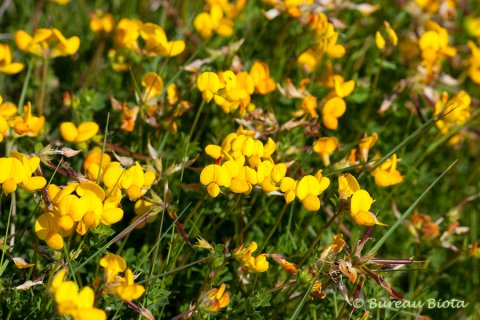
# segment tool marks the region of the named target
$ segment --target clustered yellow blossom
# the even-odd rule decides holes
[[[0,98],[0,142],[2,142],[4,138],[4,137],[8,132],[11,125],[9,123],[11,118],[16,115],[17,111],[17,107],[13,103],[9,102],[3,102],[3,99],[1,95]]]
[[[204,151],[215,160],[215,164],[207,165],[200,174],[200,182],[207,187],[208,193],[213,197],[217,197],[220,193],[220,187],[224,187],[235,193],[249,194],[255,185],[268,193],[275,191],[280,191],[284,193],[285,202],[290,203],[297,197],[302,203],[305,209],[309,211],[317,211],[320,207],[320,201],[319,196],[328,188],[330,181],[327,177],[323,177],[320,169],[315,175],[307,175],[298,180],[286,176],[287,166],[283,163],[276,164],[271,157],[276,148],[276,144],[270,137],[265,144],[261,141],[254,138],[255,133],[241,128],[235,133],[231,133],[225,137],[221,145],[208,145]]]
[[[16,74],[20,72],[24,69],[24,64],[20,62],[15,62],[13,61],[12,52],[10,46],[7,44],[0,44],[0,73],[9,74]]]
[[[73,55],[78,51],[80,44],[80,37],[74,36],[67,38],[57,29],[39,28],[41,29],[36,29],[32,36],[22,29],[15,32],[14,37],[17,47],[21,50],[35,55],[40,57],[49,58],[55,58],[61,56],[69,56]]]
[[[29,157],[18,152],[12,152],[10,156],[6,158],[4,157],[0,158],[0,183],[4,194],[9,194],[15,192],[19,188],[23,189],[30,192],[43,188],[46,184],[46,179],[41,176],[32,176],[40,165],[40,158],[35,156]]]
[[[115,223],[121,220],[123,216],[123,210],[118,207],[121,200],[121,195],[106,193],[99,185],[94,182],[87,181],[82,183],[73,182],[62,188],[52,183],[48,187],[48,195],[51,202],[51,206],[37,218],[35,225],[35,232],[40,239],[45,241],[50,248],[57,250],[63,248],[64,244],[63,238],[69,236],[75,232],[81,235],[85,235],[89,229],[97,227],[101,223],[108,225]]]
[[[311,12],[307,19],[302,20],[307,27],[312,30],[315,36],[315,45],[304,52],[299,56],[297,60],[301,67],[307,72],[312,72],[320,65],[323,57],[325,55],[332,58],[341,58],[345,53],[345,49],[342,45],[337,43],[339,35],[336,31],[332,23],[328,21],[328,17],[324,13],[320,12],[317,13]]]
[[[248,73],[244,71],[236,73],[230,70],[216,73],[212,72],[203,72],[197,78],[197,88],[202,92],[202,96],[205,101],[209,102],[213,99],[217,105],[221,107],[225,113],[229,113],[238,110],[242,118],[247,112],[251,112],[255,109],[255,105],[251,101],[251,95],[255,92],[262,94],[266,94],[272,92],[275,88],[275,81],[269,77],[269,69],[267,65],[260,61],[256,61]]]
[[[222,309],[229,305],[230,301],[230,297],[226,290],[226,286],[223,282],[219,288],[214,288],[208,291],[203,293],[200,297],[198,307],[200,310],[212,313],[218,312]]]
[[[245,269],[249,272],[263,272],[267,271],[269,267],[269,263],[266,258],[267,258],[267,254],[260,254],[255,257],[251,254],[256,251],[258,247],[256,242],[252,241],[248,246],[249,247],[244,247],[244,245],[237,247],[232,253],[235,259],[239,261],[244,269]]]
[[[205,39],[210,38],[213,33],[214,32],[220,36],[224,37],[228,37],[232,35],[234,31],[234,20],[244,7],[247,1],[245,0],[236,0],[235,3],[231,3],[227,0],[206,0],[206,11],[200,13],[194,18],[193,25],[196,31]]]
[[[49,289],[53,296],[56,305],[57,311],[60,315],[69,316],[75,320],[83,320],[87,319],[92,320],[103,320],[107,319],[105,311],[94,307],[95,297],[95,293],[93,289],[87,286],[80,290],[77,284],[73,281],[64,281],[67,271],[66,269],[61,269],[54,277],[49,287]]]
[[[121,256],[109,253],[100,259],[99,263],[104,269],[103,289],[105,294],[111,294],[117,296],[120,300],[129,301],[135,300],[141,297],[145,291],[145,288],[141,285],[135,283],[133,274],[131,269],[127,268],[127,265],[125,261]],[[99,279],[95,281],[95,285],[98,285],[101,280]],[[125,276],[119,276],[123,272]]]
[[[170,41],[167,37],[164,29],[158,25],[150,22],[145,23],[137,19],[122,18],[115,27],[113,36],[116,48],[109,51],[109,56],[113,63],[113,69],[116,71],[124,71],[128,70],[131,64],[127,52],[131,52],[149,57],[172,57],[181,54],[185,49],[185,42],[182,40],[176,40]]]
[[[369,211],[374,201],[366,190],[361,189],[357,181],[353,175],[349,174],[339,175],[338,182],[339,185],[338,190],[340,200],[350,202],[350,215],[357,224],[365,226],[369,226],[378,225],[385,226],[385,224],[381,223],[373,213]]]
[[[464,125],[469,119],[471,114],[470,111],[471,98],[468,93],[462,90],[456,94],[456,95],[449,99],[447,93],[443,92],[440,100],[435,104],[435,115],[440,117],[436,122],[436,124],[442,134],[446,134],[455,127]],[[463,133],[457,133],[448,142],[452,144],[459,142],[463,140]]]
[[[421,51],[422,65],[425,69],[425,80],[429,82],[437,75],[441,72],[441,63],[443,59],[455,56],[457,52],[456,49],[448,44],[448,31],[433,21],[428,21],[426,25],[426,31],[421,36],[418,42],[419,47]]]
[[[46,242],[49,247],[55,250],[63,249],[64,243],[63,238],[69,236],[75,232],[80,235],[85,235],[90,229],[95,228],[101,223],[108,226],[122,220],[124,212],[120,205],[122,198],[126,195],[132,200],[137,200],[149,189],[155,178],[154,171],[144,171],[138,163],[125,170],[118,162],[111,162],[109,156],[98,151],[94,151],[87,156],[84,163],[84,167],[90,180],[79,182],[74,182],[62,187],[52,184],[48,186],[48,194],[51,204],[46,207],[44,213],[37,218],[35,225],[35,230],[38,237]],[[96,181],[100,174],[100,181],[105,187],[105,191]],[[99,169],[101,161],[102,170]]]

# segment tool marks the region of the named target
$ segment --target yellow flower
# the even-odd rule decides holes
[[[268,65],[260,61],[256,61],[252,66],[249,73],[253,79],[255,86],[256,92],[257,92],[263,95],[267,94],[275,90],[276,86],[275,81],[270,78],[270,71]]]
[[[345,101],[341,98],[337,97],[333,97],[327,101],[322,109],[322,116],[325,127],[332,130],[336,130],[338,127],[338,118],[344,114],[346,110],[346,105]]]
[[[88,122],[84,122],[79,125],[78,128],[71,122],[63,122],[60,126],[60,132],[64,140],[71,143],[79,143],[84,142],[90,139],[98,133],[99,127],[95,122],[90,121]]]
[[[24,69],[24,64],[20,62],[13,62],[12,59],[12,53],[9,45],[5,44],[0,44],[0,73],[9,74],[14,74],[18,73]]]
[[[441,131],[444,134],[448,133],[449,130],[455,126],[460,126],[466,123],[470,116],[470,110],[471,98],[466,92],[462,90],[449,100],[448,97],[448,93],[444,92],[441,99],[435,106],[435,116],[443,115],[436,123],[437,126]]]
[[[318,114],[316,110],[317,106],[317,101],[316,97],[308,95],[303,100],[301,106],[302,110],[309,115],[314,119],[316,119],[318,118]]]
[[[333,79],[334,83],[334,91],[337,97],[343,98],[349,96],[353,91],[355,87],[355,83],[354,80],[345,81],[343,77],[339,75],[334,75]]]
[[[193,23],[195,30],[200,34],[202,38],[206,39],[210,37],[214,31],[219,35],[225,37],[231,36],[233,33],[233,25],[234,23],[232,19],[228,17],[225,17],[225,13],[221,5],[215,3],[211,3],[209,12],[202,12],[197,15],[194,20]]]
[[[119,285],[115,287],[115,295],[122,300],[126,301],[130,301],[135,300],[141,297],[145,291],[145,288],[141,285],[134,283],[133,273],[129,268],[125,272],[125,278],[121,279],[124,281],[119,281]]]
[[[30,101],[24,108],[24,113],[23,117],[17,116],[13,121],[13,128],[16,133],[21,136],[25,135],[34,137],[38,135],[40,131],[43,127],[45,120],[44,116],[37,117],[32,115],[31,111],[32,107]]]
[[[229,187],[231,183],[231,176],[230,172],[226,167],[214,164],[211,164],[204,168],[201,173],[200,178],[200,182],[207,187],[208,192],[211,197],[215,197],[219,195],[220,191],[220,186]]]
[[[318,55],[314,50],[310,49],[308,49],[300,55],[297,59],[297,61],[305,72],[313,72],[320,63],[321,61],[321,55]]]
[[[17,108],[13,103],[9,102],[3,102],[3,100],[1,96],[0,97],[0,142],[2,142],[5,134],[7,134],[9,130],[10,126],[8,122],[8,120],[14,116],[17,112]]]
[[[117,275],[121,272],[125,271],[127,267],[127,265],[125,261],[121,256],[114,254],[108,253],[108,254],[101,258],[99,264],[100,266],[104,268],[105,277],[107,283],[111,282],[115,277]]]
[[[318,211],[320,208],[320,199],[317,197],[326,190],[330,184],[330,180],[326,177],[317,177],[309,175],[302,177],[297,183],[295,193],[297,197],[302,203],[304,207],[307,211]]]
[[[12,152],[11,156],[7,158],[0,158],[0,167],[2,168],[0,171],[0,184],[2,185],[2,189],[5,194],[13,193],[19,187],[29,192],[41,189],[46,185],[46,181],[44,177],[40,176],[32,176],[40,165],[40,158],[36,157],[32,157],[28,158],[24,155],[16,152]]]
[[[199,308],[204,311],[214,313],[220,311],[220,309],[225,308],[230,302],[230,298],[229,294],[224,290],[226,290],[226,286],[223,282],[219,288],[214,288],[202,294],[199,300]]]
[[[378,138],[378,134],[374,133],[370,136],[365,135],[360,141],[359,144],[360,157],[364,162],[368,161],[368,157],[369,151],[375,144]]]
[[[144,75],[141,81],[142,86],[145,87],[144,96],[145,99],[153,98],[158,96],[162,93],[164,86],[163,80],[162,79],[157,73],[153,72],[148,72],[148,73]]]
[[[171,57],[176,56],[182,53],[185,49],[185,42],[181,40],[168,41],[164,29],[157,25],[152,23],[146,23],[142,25],[140,36],[145,40],[145,44],[144,51],[146,55],[151,56],[156,56]]]
[[[90,21],[90,29],[95,32],[100,32],[109,33],[113,30],[114,24],[114,19],[111,13],[105,13],[98,10],[97,9],[94,13],[90,13],[89,15]]]
[[[115,29],[114,34],[114,39],[116,46],[120,49],[137,50],[139,49],[138,40],[143,25],[141,21],[136,19],[132,19],[122,18],[118,23]]]
[[[350,174],[343,174],[338,177],[338,181],[339,187],[338,186],[339,199],[343,200],[347,200],[348,199],[352,196],[354,192],[360,190],[360,187],[355,177]]]
[[[212,72],[204,72],[198,76],[196,81],[197,87],[202,93],[203,98],[206,102],[210,102],[214,96],[220,89],[226,86],[220,82],[220,79],[216,73]]]
[[[66,269],[61,269],[55,276],[49,288],[53,295],[57,308],[58,313],[61,315],[66,315],[70,316],[75,320],[84,320],[88,319],[93,320],[105,320],[107,319],[105,311],[94,307],[95,293],[90,287],[84,287],[80,290],[75,282],[71,281],[64,281],[66,273]]]
[[[471,51],[471,55],[469,59],[470,65],[468,71],[469,76],[473,82],[477,83],[475,84],[480,84],[480,50],[473,41],[468,41],[467,44],[469,47]]]
[[[329,155],[335,151],[338,147],[338,142],[337,138],[333,137],[322,137],[314,142],[313,147],[313,151],[320,155],[325,166],[331,165],[330,164],[330,160]]]
[[[351,203],[350,212],[352,217],[356,223],[360,225],[367,226],[379,225],[386,226],[386,225],[380,222],[373,213],[369,211],[374,201],[366,190],[361,189],[354,192],[351,199]]]
[[[28,52],[38,56],[42,56],[48,58],[54,58],[60,56],[67,56],[75,54],[78,50],[80,45],[80,39],[76,35],[67,39],[63,35],[58,29],[53,29],[39,28],[41,29],[36,29],[32,36],[23,30],[20,30],[15,33],[14,38],[17,46],[20,50]],[[51,47],[54,42],[55,46]]]
[[[388,43],[392,45],[392,46],[396,46],[398,43],[398,38],[395,31],[394,30],[387,21],[384,21],[385,31],[387,36],[385,37],[388,39]],[[387,41],[386,40],[379,31],[377,31],[375,37],[376,46],[382,51],[387,43]]]
[[[371,173],[375,179],[375,183],[379,186],[386,187],[401,183],[403,181],[403,177],[400,173],[396,168],[397,164],[397,157],[395,153],[392,157],[384,162]]]
[[[39,239],[45,241],[48,246],[49,247],[54,250],[58,250],[62,249],[64,245],[64,241],[62,236],[62,232],[61,228],[57,226],[57,219],[52,212],[45,212],[38,217],[35,222],[35,233]]]

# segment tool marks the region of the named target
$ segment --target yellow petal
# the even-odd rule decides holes
[[[366,190],[360,189],[362,190],[355,191],[352,196],[351,203],[351,211],[352,215],[354,215],[359,212],[362,211],[368,212],[369,211],[371,206],[374,201]]]

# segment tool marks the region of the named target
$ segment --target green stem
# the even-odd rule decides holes
[[[11,218],[14,206],[15,206],[15,193],[12,193],[11,200],[11,202],[9,212],[6,228],[5,235],[3,241],[3,245],[1,258],[0,263],[0,270],[4,269],[3,268],[3,264],[5,255],[7,239],[8,235]]]
[[[42,76],[41,89],[38,101],[37,102],[37,111],[39,116],[43,115],[44,109],[45,99],[47,88],[48,67],[48,59],[44,59],[42,66]]]
[[[28,86],[29,80],[30,80],[34,64],[34,60],[32,59],[29,64],[28,67],[26,76],[24,81],[23,84],[21,93],[17,108],[18,108],[18,112],[19,114],[23,114],[23,107],[25,99],[26,93]]]

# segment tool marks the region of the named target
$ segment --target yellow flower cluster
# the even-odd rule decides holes
[[[385,226],[385,224],[381,223],[372,212],[369,211],[374,201],[366,190],[361,189],[356,179],[350,174],[346,174],[339,176],[338,180],[339,188],[338,186],[339,199],[342,201],[350,201],[350,215],[357,224],[367,226],[380,225]]]
[[[48,188],[48,195],[51,202],[51,207],[37,218],[35,225],[35,232],[40,239],[45,241],[50,248],[57,250],[63,248],[64,244],[63,238],[69,236],[74,232],[82,235],[86,234],[89,229],[97,227],[101,223],[108,225],[115,223],[121,220],[123,216],[123,210],[118,207],[121,200],[121,196],[106,193],[99,185],[93,182],[83,182],[81,183],[73,182],[62,188],[54,184],[50,184]]]
[[[240,129],[235,133],[231,133],[225,137],[221,146],[215,145],[209,145],[205,148],[205,152],[216,160],[216,164],[210,164],[203,169],[200,176],[200,182],[207,187],[208,192],[213,198],[220,194],[220,187],[225,187],[235,193],[249,194],[254,186],[258,186],[268,193],[275,191],[280,191],[284,193],[284,197],[287,203],[292,202],[296,197],[301,201],[305,209],[309,211],[317,211],[320,207],[320,201],[319,197],[329,186],[330,180],[322,175],[320,170],[314,175],[307,175],[298,180],[286,176],[287,166],[283,163],[276,164],[271,157],[276,148],[276,144],[270,137],[265,145],[260,140],[254,139],[255,132]],[[223,159],[227,160],[222,164],[221,163]]]
[[[155,179],[155,173],[150,170],[144,171],[138,162],[135,162],[135,164],[127,169],[123,168],[119,162],[113,161],[104,166],[102,170],[99,169],[99,164],[95,163],[90,165],[87,169],[88,177],[93,180],[96,180],[100,172],[100,176],[100,180],[107,188],[106,193],[121,198],[123,191],[132,201],[139,199],[152,185]]]
[[[455,56],[457,51],[456,49],[448,44],[448,31],[433,21],[427,21],[426,30],[421,36],[418,42],[419,47],[421,51],[422,60],[422,64],[425,69],[427,82],[431,81],[433,77],[439,74],[441,70],[441,63],[442,59]]]
[[[115,28],[113,37],[117,50],[113,49],[109,52],[109,56],[113,61],[113,69],[116,71],[126,71],[130,67],[130,63],[124,53],[116,51],[119,50],[130,51],[150,57],[162,56],[163,57],[172,57],[181,54],[185,49],[185,42],[182,40],[177,40],[169,41],[163,28],[153,23],[143,23],[142,21],[135,19],[122,18],[118,23]]]
[[[255,105],[251,103],[251,95],[255,92],[262,94],[267,94],[271,92],[275,89],[275,84],[274,80],[270,78],[268,65],[260,61],[256,61],[248,73],[244,71],[236,73],[230,70],[216,73],[212,72],[203,72],[197,78],[197,88],[202,92],[202,96],[205,101],[209,102],[213,99],[217,105],[221,107],[225,113],[229,113],[238,110],[242,118],[247,112],[251,112],[255,109]]]
[[[237,247],[232,253],[234,258],[240,262],[243,268],[250,272],[263,272],[267,271],[269,267],[269,263],[266,258],[267,258],[267,254],[261,254],[255,257],[252,256],[253,252],[254,252],[258,249],[257,242],[253,241],[247,246],[249,247],[244,247],[244,245]]]
[[[24,115],[22,116],[17,115],[17,109],[16,105],[11,102],[4,102],[0,95],[0,142],[2,142],[4,138],[9,132],[9,128],[13,128],[17,136],[37,136],[43,127],[45,120],[44,116],[37,117],[32,115],[31,111],[32,107],[30,101],[24,108]]]
[[[220,36],[227,37],[233,35],[234,20],[246,4],[247,0],[237,0],[234,4],[229,2],[228,0],[207,0],[206,2],[208,11],[199,13],[195,18],[193,22],[193,25],[196,31],[205,39],[210,38],[214,31],[216,33]]]
[[[336,32],[332,23],[328,21],[328,17],[324,13],[321,12],[317,13],[311,13],[305,24],[314,32],[315,38],[315,45],[304,52],[298,57],[298,62],[305,71],[309,72],[314,71],[316,67],[320,65],[323,56],[326,55],[332,58],[341,58],[345,53],[345,49],[342,45],[337,43],[339,34]]]
[[[140,198],[150,187],[155,179],[154,171],[144,171],[138,163],[127,169],[123,168],[119,162],[112,162],[109,156],[99,151],[92,151],[85,160],[84,165],[88,178],[92,181],[73,182],[62,188],[54,184],[50,184],[48,188],[48,196],[51,202],[46,211],[36,219],[35,230],[38,237],[46,242],[49,247],[55,250],[63,249],[64,243],[63,238],[75,233],[85,235],[89,229],[97,227],[101,223],[106,226],[119,222],[123,217],[123,211],[120,207],[120,203],[125,193],[132,201]],[[95,182],[99,175],[105,189]],[[100,161],[102,166],[100,171]]]
[[[141,285],[135,283],[132,271],[128,268],[124,259],[118,255],[108,253],[106,256],[102,257],[99,264],[104,268],[104,274],[103,285],[104,293],[115,295],[120,299],[126,301],[130,301],[135,300],[142,296],[146,289]],[[101,280],[99,279],[94,282],[97,287]],[[120,272],[124,272],[124,277],[120,276]]]
[[[93,289],[87,286],[80,290],[77,284],[72,281],[65,281],[67,270],[62,268],[54,277],[52,282],[49,287],[49,289],[53,296],[56,304],[57,310],[60,315],[69,316],[76,320],[83,320],[87,319],[92,320],[103,320],[107,319],[105,311],[94,307],[95,297],[95,293]]]
[[[23,70],[24,68],[24,64],[20,62],[13,62],[12,54],[10,46],[7,44],[0,44],[0,73],[9,74],[16,74]]]
[[[78,51],[80,44],[80,38],[76,36],[71,37],[67,39],[58,29],[54,29],[40,28],[41,29],[36,29],[32,36],[23,30],[16,31],[14,37],[17,47],[21,50],[45,58],[55,58],[61,56],[68,56],[73,55]]]
[[[467,122],[471,115],[470,110],[471,98],[468,93],[462,90],[450,99],[448,99],[448,94],[444,91],[441,98],[435,105],[435,116],[442,116],[436,123],[442,134],[447,134],[452,129],[457,126],[462,126]],[[453,144],[463,140],[463,136],[462,132],[453,136],[448,142]]]
[[[30,192],[43,188],[46,184],[45,178],[41,176],[32,176],[39,166],[41,160],[37,157],[29,157],[17,152],[12,152],[9,158],[0,158],[0,183],[4,194],[9,194],[15,192],[17,188],[20,188]]]

